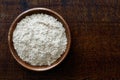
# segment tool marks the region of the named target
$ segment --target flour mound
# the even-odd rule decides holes
[[[58,21],[53,17],[49,15],[45,14],[33,14],[29,16],[27,16],[23,19],[17,24],[16,28],[13,33],[13,41],[14,47],[17,52],[18,56],[24,61],[32,65],[36,65],[40,66],[45,65],[50,65],[55,62],[58,58],[60,58],[63,53],[64,53],[66,49],[67,41],[65,30],[61,22]]]

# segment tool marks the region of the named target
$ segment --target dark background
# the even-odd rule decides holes
[[[120,0],[0,0],[0,80],[120,80]],[[53,69],[48,71],[42,72],[36,72],[28,70],[24,68],[16,62],[10,53],[7,42],[8,31],[13,20],[22,12],[26,10],[35,7],[44,7],[49,8],[59,13],[67,22],[69,26],[71,31],[72,41],[71,48],[69,53],[65,60],[59,65]]]

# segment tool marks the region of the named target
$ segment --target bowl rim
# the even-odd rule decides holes
[[[38,8],[32,8],[25,11],[21,13],[15,18],[10,26],[8,34],[8,44],[10,52],[16,61],[21,65],[27,69],[34,71],[45,71],[53,68],[59,64],[64,60],[68,53],[70,49],[71,43],[71,35],[69,27],[67,23],[63,18],[61,15],[56,12],[52,10],[47,8],[40,7]],[[56,64],[54,64],[44,68],[41,68],[39,65],[39,68],[34,68],[35,66],[32,67],[32,64],[31,67],[27,65],[23,64],[23,61],[20,61],[20,57],[18,60],[18,57],[15,56],[18,54],[14,53],[14,49],[13,51],[14,47],[11,46],[14,44],[11,44],[12,40],[11,37],[13,36],[12,34],[14,31],[14,29],[12,33],[12,30],[14,25],[17,21],[17,20],[27,13],[31,12],[32,11],[38,11],[36,10],[47,11],[55,15],[62,21],[64,21],[60,23],[64,24],[63,23],[65,24],[64,29],[65,27],[68,32],[66,32],[66,35],[68,35],[67,41],[68,41],[66,49],[64,53],[62,54],[64,54],[58,62],[55,61],[54,63]],[[16,26],[15,27],[16,29]]]

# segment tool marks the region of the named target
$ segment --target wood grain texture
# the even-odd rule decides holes
[[[120,80],[120,0],[0,0],[0,80]],[[69,54],[65,60],[60,65],[53,69],[48,71],[42,72],[36,72],[30,71],[26,69],[21,66],[15,61],[10,53],[8,46],[7,39],[8,31],[10,26],[12,22],[16,17],[18,15],[22,12],[33,7],[44,7],[49,8],[57,12],[62,15],[67,22],[70,28],[72,37],[72,43],[71,48]]]

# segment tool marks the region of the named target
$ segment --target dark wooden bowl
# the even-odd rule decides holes
[[[20,14],[13,22],[10,27],[8,35],[8,40],[9,48],[12,54],[16,61],[24,67],[31,70],[36,71],[43,71],[48,70],[56,66],[64,60],[64,59],[67,55],[70,48],[71,41],[71,37],[69,28],[67,23],[66,22],[59,14],[52,10],[45,8],[32,8],[34,9],[30,9]],[[21,19],[25,18],[25,16],[28,16],[34,14],[38,14],[36,13],[41,13],[50,15],[54,17],[60,21],[63,25],[66,31],[67,41],[68,39],[66,51],[62,54],[60,58],[51,65],[49,66],[33,66],[27,63],[20,58],[17,54],[16,49],[15,51],[12,39],[13,33],[15,29],[18,22],[22,20]]]

